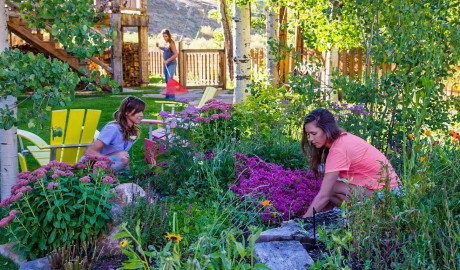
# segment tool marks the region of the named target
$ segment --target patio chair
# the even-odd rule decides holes
[[[52,111],[51,119],[50,140],[50,144],[47,144],[42,138],[31,132],[18,129],[18,138],[21,151],[18,155],[21,171],[27,171],[27,165],[25,155],[30,154],[36,159],[40,166],[44,166],[53,160],[57,160],[61,162],[65,162],[72,165],[76,163],[83,155],[87,146],[89,146],[99,133],[96,129],[100,118],[101,110],[70,109],[72,110],[60,110]],[[24,148],[23,138],[34,144]]]

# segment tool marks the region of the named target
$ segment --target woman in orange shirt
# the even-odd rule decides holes
[[[317,176],[322,175],[324,178],[319,192],[312,202],[304,217],[312,216],[313,208],[317,211],[321,211],[326,209],[331,206],[339,206],[350,197],[353,191],[357,191],[362,194],[371,195],[374,190],[379,190],[383,188],[386,182],[389,182],[390,190],[398,186],[399,179],[385,156],[377,149],[361,138],[352,134],[346,132],[337,126],[334,116],[326,109],[319,108],[310,112],[306,117],[303,126],[303,135],[301,145],[303,154],[309,162],[309,167]],[[346,180],[349,184],[346,183],[342,180]]]

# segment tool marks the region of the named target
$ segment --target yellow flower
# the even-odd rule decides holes
[[[177,241],[178,244],[183,238],[178,234],[176,235],[167,233],[167,235],[165,236],[168,240],[173,241]]]
[[[120,246],[123,248],[125,248],[127,246],[127,242],[128,241],[124,240],[120,242]]]
[[[420,162],[424,162],[425,158],[423,157],[421,157],[420,160]]]
[[[266,200],[262,202],[263,207],[264,206],[269,206],[273,204],[270,204],[270,200]]]
[[[410,140],[414,139],[413,138],[413,134],[412,133],[408,135]]]
[[[431,134],[431,131],[427,130],[426,132],[425,130],[425,135],[428,136],[432,135]]]
[[[172,259],[171,257],[167,257],[166,260],[167,261],[169,262],[173,260]]]

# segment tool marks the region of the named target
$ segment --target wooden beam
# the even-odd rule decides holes
[[[121,22],[121,18],[120,14],[111,14],[111,26],[116,32],[116,36],[113,42],[114,42],[111,52],[111,59],[112,63],[111,65],[113,70],[112,79],[118,82],[120,86],[121,92],[123,88],[123,74],[122,51],[122,37],[121,33],[122,31]]]
[[[121,16],[121,24],[124,28],[125,27],[149,26],[149,15],[129,14],[120,14]],[[105,13],[102,19],[99,23],[101,25],[110,26],[111,14]]]
[[[143,26],[138,27],[139,50],[139,54],[140,82],[140,86],[143,87],[148,86],[149,82],[148,60],[148,27],[144,26]]]

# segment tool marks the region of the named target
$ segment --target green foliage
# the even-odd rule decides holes
[[[40,29],[45,29],[63,45],[68,52],[81,59],[87,58],[97,54],[103,54],[104,50],[113,45],[112,41],[116,34],[115,31],[110,30],[103,34],[91,29],[98,22],[102,19],[103,11],[99,11],[92,7],[93,1],[88,0],[76,1],[53,0],[49,1],[41,1],[37,4],[33,1],[15,1],[20,3],[20,9],[23,17],[27,19],[33,27]],[[104,32],[104,26],[102,26]]]
[[[44,111],[50,111],[51,108],[68,106],[72,102],[75,88],[79,81],[78,76],[72,72],[67,64],[57,60],[49,60],[42,54],[35,55],[31,53],[24,54],[17,50],[5,50],[0,55],[0,83],[3,87],[0,93],[1,98],[5,98],[10,95],[16,97],[24,94],[30,92],[29,98],[34,102],[32,108],[18,110],[19,119],[27,119],[30,128],[44,121]],[[21,123],[21,121],[14,118],[12,114],[12,108],[0,109],[0,114],[2,118],[0,128],[4,129],[8,129]]]
[[[143,243],[143,248],[147,248],[148,245],[159,246],[165,242],[163,234],[169,228],[168,223],[171,211],[172,203],[165,199],[161,199],[157,196],[152,196],[148,189],[146,198],[135,198],[133,202],[125,206],[122,213],[117,219],[123,221],[127,230],[131,231],[135,231],[135,225],[138,220],[139,222],[139,229]]]
[[[108,224],[113,220],[110,211],[112,206],[108,199],[113,195],[107,191],[111,188],[113,181],[112,177],[107,176],[107,159],[97,161],[88,161],[83,164],[79,163],[72,167],[68,164],[52,161],[48,165],[33,172],[24,172],[20,174],[18,184],[12,188],[12,196],[2,201],[2,206],[9,205],[10,213],[14,218],[12,222],[8,227],[11,240],[18,241],[16,248],[25,258],[35,259],[43,256],[56,248],[71,244],[76,244],[90,240],[108,231]]]

